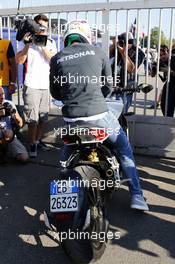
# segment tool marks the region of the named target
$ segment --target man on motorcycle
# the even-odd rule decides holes
[[[54,98],[63,102],[64,106],[62,112],[64,120],[69,123],[76,122],[82,120],[98,126],[104,127],[113,131],[109,137],[109,142],[114,152],[119,158],[124,174],[130,179],[129,186],[131,197],[131,208],[146,211],[149,209],[143,197],[142,189],[141,189],[132,151],[130,144],[124,132],[114,114],[109,110],[105,99],[112,91],[112,87],[113,81],[111,77],[111,68],[107,57],[101,48],[92,46],[91,43],[91,31],[89,26],[85,20],[77,20],[69,23],[64,36],[64,41],[65,49],[58,53],[51,59],[50,72],[50,90],[51,94]],[[103,78],[103,84],[101,81]]]

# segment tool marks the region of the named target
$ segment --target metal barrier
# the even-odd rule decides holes
[[[158,30],[157,39],[157,50],[155,50],[157,57],[156,61],[159,66],[160,58],[160,45],[163,44],[163,37],[166,36],[167,42],[169,49],[166,96],[165,115],[167,117],[168,97],[169,85],[171,74],[171,67],[172,45],[175,40],[175,30],[174,26],[175,22],[174,14],[175,4],[175,0],[160,0],[158,1],[144,0],[138,1],[109,2],[82,4],[42,6],[38,7],[25,7],[20,9],[20,16],[33,16],[39,13],[44,13],[48,15],[50,23],[50,30],[49,34],[56,37],[58,48],[60,51],[60,36],[63,30],[60,23],[61,18],[69,21],[75,19],[82,18],[87,19],[92,28],[94,28],[95,33],[94,40],[95,44],[101,44],[102,48],[109,54],[110,38],[111,35],[116,37],[123,32],[127,33],[132,30],[134,30],[136,41],[136,56],[135,79],[135,87],[139,82],[151,83],[154,87],[154,91],[147,95],[142,95],[134,94],[133,107],[134,114],[141,115],[141,118],[152,116],[158,120],[160,117],[164,118],[164,122],[166,123],[166,119],[162,114],[161,110],[156,107],[158,96],[162,88],[162,84],[159,77],[159,67],[157,67],[155,78],[150,77],[148,65],[149,59],[149,52],[151,49],[151,31],[153,27],[157,26]],[[0,9],[0,33],[3,38],[3,28],[7,27],[8,36],[9,40],[11,35],[10,26],[14,18],[16,15],[16,9]],[[146,61],[146,75],[143,69],[143,63],[138,70],[138,52],[140,40],[142,40],[142,43],[147,50]],[[128,34],[126,34],[126,61],[128,56]],[[133,122],[130,118],[129,122],[135,128],[130,130],[135,131],[136,122],[136,118]],[[127,86],[127,65],[125,65],[125,86]],[[154,109],[150,110],[150,102],[154,103]],[[101,39],[98,38],[98,31],[101,30]],[[115,61],[115,70],[117,67],[117,55]],[[135,140],[131,140],[135,147]],[[55,26],[53,26],[53,21],[55,21]],[[135,133],[130,136],[134,137]],[[170,123],[168,120],[168,126]]]

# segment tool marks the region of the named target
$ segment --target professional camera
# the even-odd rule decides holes
[[[3,136],[3,131],[6,130],[7,123],[6,122],[3,118],[4,117],[11,116],[11,120],[12,126],[13,128],[13,124],[15,129],[16,129],[15,125],[14,116],[16,112],[16,111],[10,103],[6,102],[2,105],[0,105],[0,141],[2,140]],[[0,143],[1,145],[1,141]]]
[[[1,111],[0,117],[3,117],[12,116],[16,113],[16,109],[14,109],[12,105],[8,102],[5,102],[4,104],[0,106],[0,113]]]
[[[10,121],[12,126],[12,131],[13,129],[14,134],[17,134],[18,130],[19,132],[20,127],[18,123],[16,121],[16,116],[15,118],[16,110],[9,102],[4,102],[3,105],[0,106],[0,130],[4,129],[6,125],[6,123],[3,118],[4,117],[8,117],[8,116],[10,117]]]
[[[126,34],[124,33],[120,35],[118,35],[118,45],[119,47],[123,47],[126,46]],[[132,35],[129,31],[128,36],[128,44],[134,44],[134,40]]]
[[[120,39],[118,41],[118,46],[120,47],[124,47],[126,44],[124,40]]]
[[[38,35],[37,33],[45,31],[45,28],[40,25],[33,20],[31,19],[26,19],[22,20],[16,20],[15,24],[16,30],[17,28],[16,40],[21,41],[26,33],[29,32],[31,33],[31,37],[29,41],[29,43],[32,42],[36,45],[41,46],[46,46],[47,40],[47,35]]]

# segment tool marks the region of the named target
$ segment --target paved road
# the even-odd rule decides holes
[[[129,195],[126,187],[121,188],[114,196],[108,208],[110,221],[110,229],[122,232],[119,240],[110,241],[103,257],[97,264],[133,264],[137,263],[142,264],[154,264],[175,263],[175,248],[174,244],[175,216],[175,173],[175,160],[157,159],[138,156],[136,158],[141,178],[141,182],[144,189],[144,193],[150,206],[150,211],[147,213],[136,213],[129,208]],[[39,153],[37,160],[25,166],[20,166],[11,162],[5,167],[0,167],[0,264],[55,264],[60,263],[69,264],[71,263],[61,248],[46,231],[43,221],[43,210],[48,207],[48,202],[49,184],[50,180],[56,177],[58,172],[56,167],[58,154],[58,150],[53,148],[48,152]]]
[[[43,212],[48,206],[49,184],[50,180],[56,178],[58,173],[57,165],[59,154],[59,144],[48,152],[39,153],[37,160],[32,162],[25,166],[19,166],[11,161],[6,167],[0,167],[0,264],[55,264],[60,263],[69,264],[71,263],[57,242],[53,239],[52,234],[47,233],[43,221]],[[132,211],[129,207],[129,194],[126,187],[122,187],[114,196],[108,207],[111,230],[120,232],[121,236],[120,240],[114,240],[110,241],[103,257],[96,264],[154,264],[175,263],[175,250],[174,241],[175,219],[175,160],[159,159],[149,157],[137,156],[136,159],[145,196],[150,206],[150,211],[142,214]],[[46,142],[51,143],[55,142],[53,129],[58,127],[57,117],[53,115],[49,119],[48,127],[45,136]],[[138,104],[142,111],[142,101]]]

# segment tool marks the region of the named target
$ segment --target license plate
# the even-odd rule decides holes
[[[50,211],[53,212],[65,212],[78,211],[78,191],[77,182],[72,180],[73,181],[69,181],[63,180],[64,181],[59,180],[61,181],[55,181],[51,182],[50,189]]]

